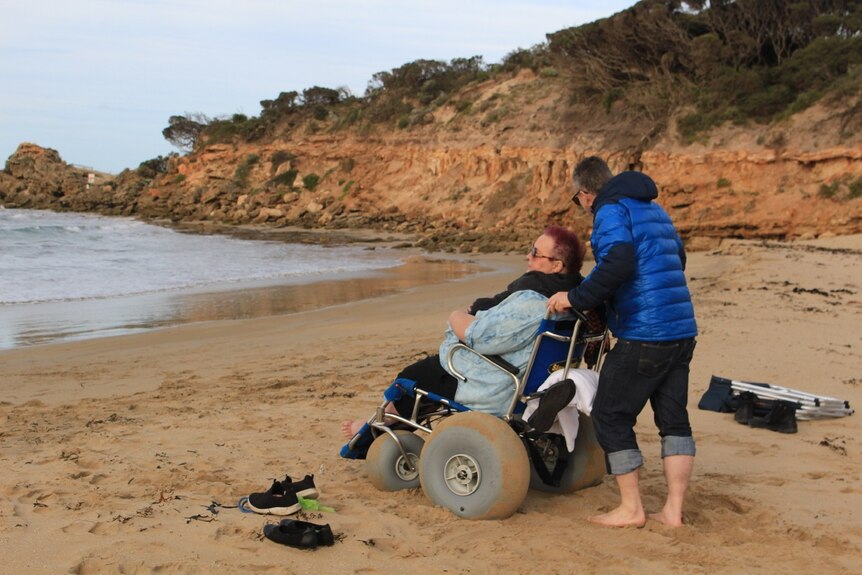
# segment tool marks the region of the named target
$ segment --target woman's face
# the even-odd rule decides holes
[[[563,265],[561,261],[553,256],[555,247],[555,243],[552,238],[543,234],[534,243],[527,255],[528,271],[536,271],[546,273],[557,273],[563,270]]]

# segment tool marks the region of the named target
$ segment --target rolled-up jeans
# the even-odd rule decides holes
[[[654,420],[661,438],[661,458],[676,455],[695,455],[695,446],[687,411],[689,368],[696,342],[694,337],[672,341],[654,342],[635,341],[619,339],[606,358],[600,374],[599,384],[592,411],[592,417],[598,441],[605,452],[608,472],[615,475],[627,474],[643,465],[643,458],[637,443],[634,427],[638,416],[649,400],[654,413]]]

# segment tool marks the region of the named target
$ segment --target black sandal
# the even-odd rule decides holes
[[[334,537],[329,524],[319,525],[308,522],[290,519],[284,519],[278,525],[270,524],[264,525],[263,529],[265,537],[277,543],[298,548],[313,549],[320,545],[330,546],[334,544]]]

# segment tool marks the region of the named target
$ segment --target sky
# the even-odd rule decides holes
[[[259,116],[261,100],[274,99],[281,92],[313,87],[346,88],[361,97],[373,75],[419,59],[443,60],[481,55],[486,64],[498,63],[510,52],[544,43],[546,34],[606,17],[634,5],[636,0],[316,0],[312,2],[285,0],[0,0],[0,162],[4,163],[22,141],[57,150],[65,162],[113,173],[136,167],[143,161],[178,151],[160,135],[170,116],[198,112],[214,118],[241,114]]]

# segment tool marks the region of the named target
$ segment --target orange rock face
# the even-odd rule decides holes
[[[652,176],[659,185],[661,202],[692,249],[709,248],[725,237],[785,239],[862,233],[862,135],[837,135],[837,112],[814,108],[780,126],[733,128],[716,131],[709,140],[683,146],[670,130],[648,149],[634,150],[617,144],[597,128],[544,130],[539,126],[552,125],[556,117],[542,108],[546,98],[496,124],[434,124],[410,130],[379,130],[368,135],[356,130],[312,131],[299,126],[265,142],[222,143],[201,147],[191,154],[170,159],[167,172],[148,180],[131,170],[87,187],[83,171],[63,163],[57,152],[22,143],[0,174],[0,204],[8,206],[92,211],[185,221],[318,228],[365,228],[413,234],[424,247],[468,251],[522,250],[545,225],[557,222],[588,234],[591,220],[572,207],[569,181],[573,165],[590,154],[607,158],[613,170],[638,169]]]

